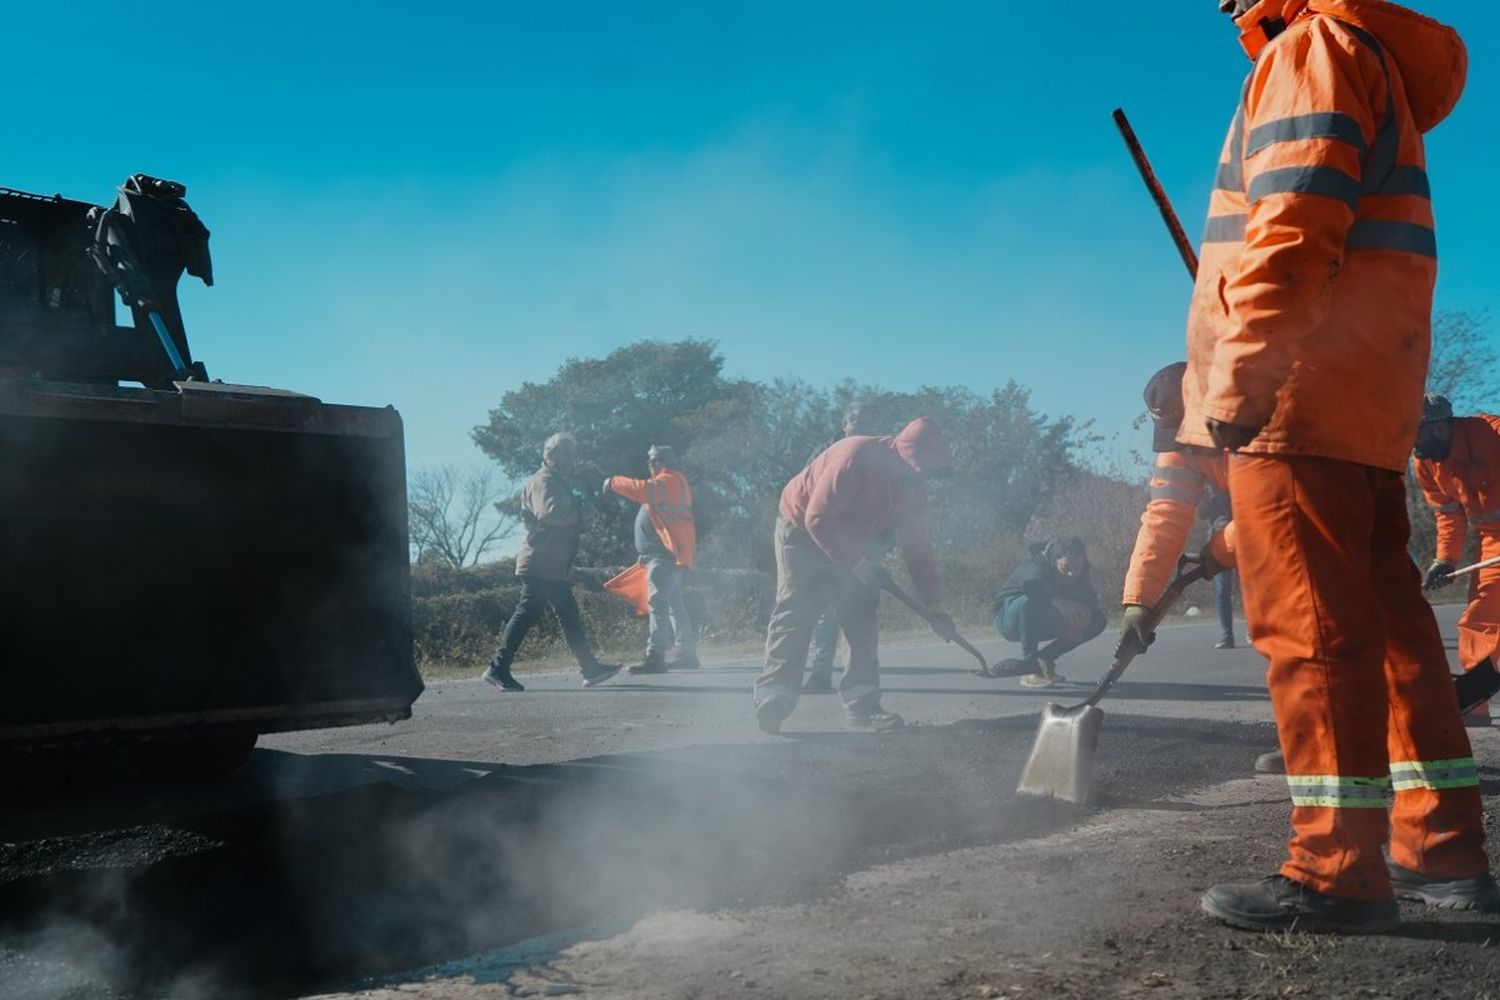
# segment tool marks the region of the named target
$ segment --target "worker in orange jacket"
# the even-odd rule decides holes
[[[1122,598],[1124,609],[1122,632],[1135,637],[1144,649],[1154,638],[1146,628],[1147,617],[1165,593],[1186,546],[1201,503],[1208,489],[1227,492],[1228,460],[1222,451],[1180,445],[1174,440],[1183,419],[1182,382],[1187,365],[1179,361],[1156,372],[1146,386],[1143,397],[1153,422],[1153,450],[1157,453],[1149,485],[1150,493],[1127,570]],[[1216,531],[1200,554],[1217,572],[1233,567],[1232,526]]]
[[[1452,582],[1452,573],[1463,557],[1469,526],[1475,527],[1479,542],[1479,562],[1500,556],[1500,417],[1486,414],[1455,419],[1450,401],[1440,395],[1427,396],[1415,448],[1415,475],[1435,516],[1437,532],[1436,558],[1426,573],[1426,587],[1437,588]],[[1468,671],[1494,656],[1500,648],[1500,565],[1476,571],[1470,578],[1469,603],[1458,622],[1458,657],[1463,668]],[[1491,723],[1488,703],[1473,708],[1465,718],[1469,725],[1487,726]]]
[[[1201,899],[1205,912],[1247,929],[1375,932],[1399,922],[1395,894],[1439,907],[1500,910],[1500,890],[1488,870],[1477,775],[1437,625],[1409,556],[1404,471],[1416,432],[1430,350],[1430,320],[1437,261],[1423,138],[1455,105],[1466,77],[1466,50],[1455,31],[1385,0],[1221,0],[1254,63],[1236,110],[1217,176],[1188,321],[1188,366],[1180,444],[1230,449],[1229,484],[1247,622],[1256,648],[1271,661],[1267,677],[1293,802],[1290,854],[1278,874],[1256,883],[1214,885]]]
[[[667,652],[675,640],[677,654],[670,665],[679,669],[697,669],[700,665],[696,649],[696,633],[683,596],[683,576],[693,564],[696,541],[691,486],[679,467],[673,448],[654,444],[648,451],[649,480],[615,476],[605,479],[603,489],[640,504],[634,530],[639,564],[644,570],[649,616],[647,647],[644,661],[629,668],[631,675],[665,673],[668,669]]]

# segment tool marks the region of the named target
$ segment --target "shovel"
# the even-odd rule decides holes
[[[1065,708],[1052,702],[1046,706],[1032,750],[1022,774],[1017,795],[1052,797],[1086,805],[1092,794],[1091,771],[1104,714],[1097,705],[1144,647],[1133,632],[1123,637],[1115,651],[1113,665],[1084,702]],[[1184,556],[1179,562],[1175,577],[1146,619],[1146,632],[1153,631],[1163,615],[1190,584],[1210,578],[1216,571],[1194,557]]]
[[[881,588],[909,608],[925,622],[933,627],[933,620],[924,607],[903,591],[887,574],[881,578]],[[988,666],[982,653],[960,635],[956,635],[951,639],[946,639],[968,652],[978,660],[982,671],[988,671]]]

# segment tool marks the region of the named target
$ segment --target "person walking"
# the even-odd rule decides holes
[[[1214,190],[1190,311],[1181,444],[1230,450],[1229,485],[1247,624],[1255,646],[1270,662],[1267,678],[1292,799],[1289,854],[1276,874],[1256,882],[1214,884],[1201,898],[1202,909],[1223,923],[1254,930],[1380,932],[1400,922],[1395,895],[1443,908],[1500,910],[1500,895],[1486,858],[1478,773],[1450,679],[1438,625],[1421,591],[1422,577],[1410,558],[1404,474],[1421,413],[1437,260],[1423,134],[1445,118],[1461,94],[1467,66],[1462,42],[1452,29],[1384,0],[1220,0],[1254,63],[1232,122]]]
[[[852,436],[835,443],[789,481],[783,491],[774,536],[777,559],[776,602],[768,625],[764,670],[754,684],[754,707],[759,727],[775,734],[798,703],[813,628],[823,610],[833,603],[850,653],[838,688],[851,726],[884,731],[901,728],[905,720],[881,706],[876,614],[880,587],[888,575],[880,560],[889,538],[895,539],[935,632],[949,641],[957,636],[956,626],[941,606],[942,588],[928,526],[927,480],[950,472],[953,457],[935,422],[919,417],[893,437]]]
[[[647,576],[648,636],[644,660],[628,669],[634,675],[666,673],[669,668],[696,669],[701,665],[697,654],[696,632],[683,595],[684,575],[693,566],[696,538],[691,485],[681,470],[674,450],[668,445],[652,445],[648,452],[649,479],[615,476],[605,479],[603,489],[640,504],[634,527],[635,546]],[[669,663],[668,652],[675,643],[676,655]]]
[[[1452,574],[1462,559],[1471,524],[1478,535],[1477,562],[1500,557],[1500,417],[1488,414],[1457,418],[1447,397],[1431,394],[1424,399],[1423,415],[1416,438],[1414,472],[1436,520],[1436,554],[1425,575],[1425,586],[1433,590],[1453,583]],[[1458,621],[1458,659],[1464,670],[1471,670],[1495,656],[1500,647],[1500,565],[1480,569],[1470,576],[1467,606]],[[1482,703],[1464,716],[1467,726],[1488,728],[1490,721],[1489,703]]]
[[[582,508],[570,479],[576,467],[576,445],[573,438],[559,432],[545,441],[542,466],[528,481],[521,493],[521,517],[526,532],[517,556],[515,572],[522,586],[519,601],[505,628],[501,642],[482,678],[506,691],[524,691],[524,686],[513,676],[512,663],[527,634],[549,609],[556,615],[568,647],[579,663],[585,688],[602,684],[622,669],[620,664],[599,663],[587,636],[573,590],[572,573],[584,524]]]

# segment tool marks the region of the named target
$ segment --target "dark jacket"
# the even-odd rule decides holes
[[[1032,599],[1046,601],[1059,597],[1096,609],[1100,606],[1087,564],[1074,578],[1065,577],[1056,570],[1055,563],[1059,553],[1054,542],[1041,542],[1030,545],[1028,558],[1010,574],[1002,586],[995,600],[995,611],[1009,598],[1024,594]]]
[[[570,482],[560,474],[545,465],[527,483],[521,494],[522,518],[527,530],[517,556],[515,575],[550,581],[565,581],[570,579],[583,527],[581,506]]]

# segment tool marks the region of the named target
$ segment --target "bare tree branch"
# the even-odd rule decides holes
[[[492,548],[515,530],[516,520],[495,507],[504,494],[504,484],[494,466],[480,465],[465,470],[450,464],[418,471],[411,479],[408,489],[410,536],[415,560],[434,559],[459,568],[475,564]]]
[[[1458,412],[1469,412],[1479,409],[1490,411],[1497,407],[1496,397],[1500,392],[1500,358],[1489,330],[1488,311],[1441,311],[1434,316],[1432,354],[1427,385],[1428,391],[1449,397]]]

